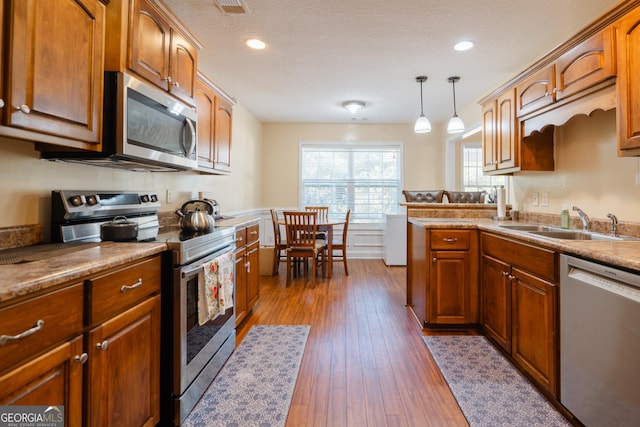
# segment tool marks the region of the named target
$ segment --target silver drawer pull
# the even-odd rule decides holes
[[[97,343],[96,346],[99,349],[105,350],[107,349],[109,344],[108,340],[105,340],[100,343]]]
[[[10,341],[20,340],[21,339],[29,336],[42,329],[44,322],[42,319],[38,319],[34,327],[16,335],[11,336],[9,335],[0,335],[0,346]]]
[[[128,286],[127,285],[123,285],[120,290],[121,293],[124,293],[130,290],[132,290],[142,285],[143,283],[143,282],[142,278],[139,278],[137,282],[132,285]]]
[[[23,104],[17,107],[15,107],[15,110],[26,114],[29,114],[31,111],[29,106]]]
[[[243,240],[243,238],[241,237],[239,237],[235,239],[235,242],[242,242]]]
[[[86,353],[82,353],[81,355],[77,355],[74,357],[74,361],[78,362],[81,364],[85,364],[88,359],[88,354]]]
[[[258,231],[253,231],[249,233],[252,235],[257,235],[258,233]]]
[[[443,238],[443,241],[446,243],[456,243],[458,239],[456,238]]]

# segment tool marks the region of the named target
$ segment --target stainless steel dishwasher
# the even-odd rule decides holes
[[[633,426],[640,426],[640,274],[635,274],[571,256],[561,255],[560,313],[561,391],[560,401],[586,426]]]

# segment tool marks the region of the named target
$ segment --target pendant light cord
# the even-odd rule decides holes
[[[453,93],[454,112],[454,116],[457,116],[456,102],[455,85],[455,81],[456,80],[452,81]]]

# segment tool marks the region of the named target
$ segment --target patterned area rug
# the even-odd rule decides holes
[[[183,426],[223,427],[236,426],[284,426],[288,413],[310,327],[306,325],[294,326],[282,325],[254,325],[229,359],[197,405],[184,422]]]
[[[572,426],[544,397],[509,361],[482,336],[425,336],[423,339],[438,365],[468,422],[472,427],[519,426],[525,427],[540,426]]]

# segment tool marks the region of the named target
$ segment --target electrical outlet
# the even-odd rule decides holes
[[[167,190],[166,193],[166,203],[169,204],[173,203],[174,195],[174,194],[173,190]]]
[[[543,207],[548,207],[548,193],[546,192],[542,192],[540,196],[540,205]]]
[[[536,207],[539,205],[538,196],[538,192],[533,192],[531,196],[531,205],[535,207]]]

